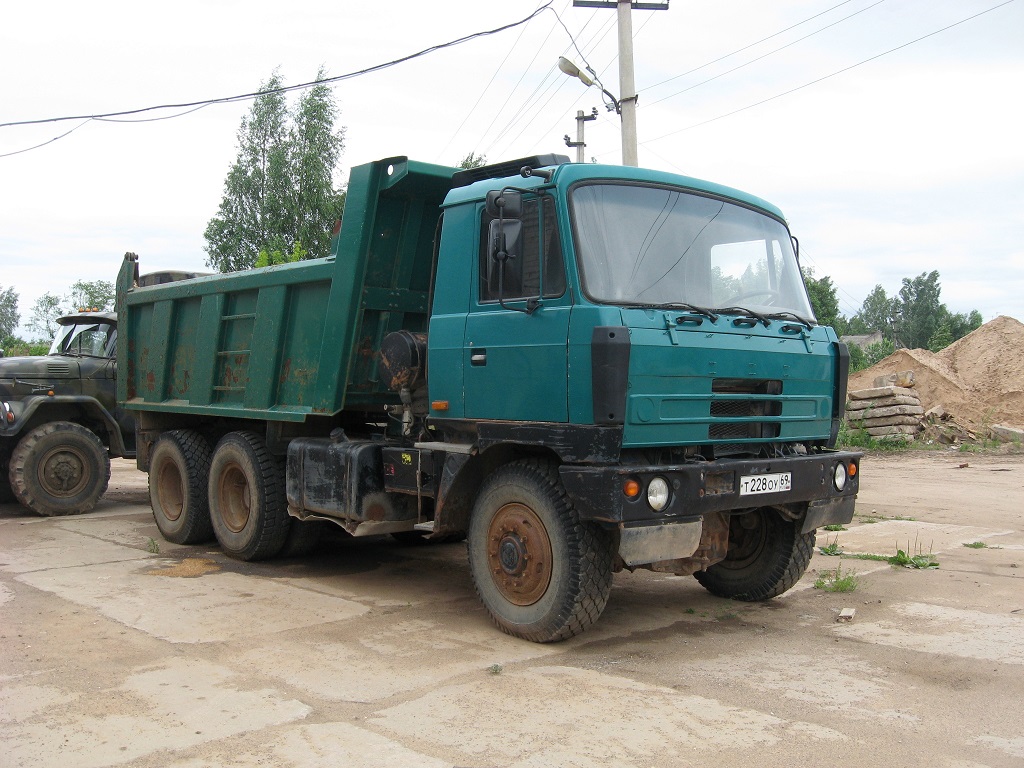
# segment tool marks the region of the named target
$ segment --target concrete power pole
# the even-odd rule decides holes
[[[668,10],[669,0],[658,2],[639,2],[627,0],[573,0],[573,7],[617,8],[619,60],[620,95],[619,99],[622,140],[622,164],[626,166],[638,166],[638,155],[636,117],[637,94],[635,90],[631,10]]]
[[[591,114],[588,115],[581,110],[578,110],[576,115],[577,127],[577,138],[575,142],[571,141],[568,135],[565,135],[564,140],[567,147],[575,147],[577,150],[577,163],[582,163],[585,161],[584,156],[584,150],[586,145],[584,139],[584,129],[585,123],[596,119],[598,115],[598,109],[594,107]]]

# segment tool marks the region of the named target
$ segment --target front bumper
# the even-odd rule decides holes
[[[859,484],[859,465],[862,454],[856,452],[831,451],[817,454],[769,459],[723,459],[674,465],[612,466],[561,465],[560,471],[562,482],[581,519],[610,524],[623,529],[700,521],[705,515],[768,506],[787,508],[789,514],[803,520],[803,533],[825,525],[851,522]],[[791,486],[785,491],[747,495],[740,495],[740,479],[744,477],[790,473]],[[665,478],[670,489],[667,505],[658,512],[648,503],[646,489],[654,477]],[[836,468],[841,462],[848,477],[842,491],[837,488],[834,481]],[[639,484],[641,491],[632,498],[623,491],[630,480]]]

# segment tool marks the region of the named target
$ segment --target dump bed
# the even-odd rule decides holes
[[[426,331],[435,231],[442,203],[456,169],[420,163],[397,157],[352,168],[341,232],[331,256],[298,263],[199,278],[149,287],[138,287],[138,265],[136,256],[127,253],[118,278],[117,303],[120,321],[118,344],[118,398],[127,409],[302,422],[309,414],[333,414],[345,409],[362,410],[397,401],[378,375],[378,349],[385,335],[396,330]]]

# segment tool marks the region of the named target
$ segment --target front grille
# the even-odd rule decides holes
[[[780,424],[771,418],[782,416],[782,402],[776,397],[782,395],[782,384],[781,380],[745,379],[715,379],[712,383],[713,397],[709,413],[713,420],[708,426],[708,439],[716,440],[776,439],[780,433]]]

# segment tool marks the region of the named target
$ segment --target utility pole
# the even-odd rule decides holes
[[[581,110],[577,111],[576,119],[577,123],[577,139],[574,143],[567,134],[563,137],[567,147],[575,147],[577,150],[577,163],[584,163],[584,149],[586,145],[584,139],[584,129],[585,123],[596,119],[598,115],[598,109],[594,107],[591,114],[588,115]]]
[[[617,8],[620,94],[618,101],[620,111],[622,139],[622,165],[627,166],[638,166],[636,114],[637,95],[635,90],[631,10],[668,10],[669,0],[661,2],[639,2],[628,0],[573,0],[573,7]]]

